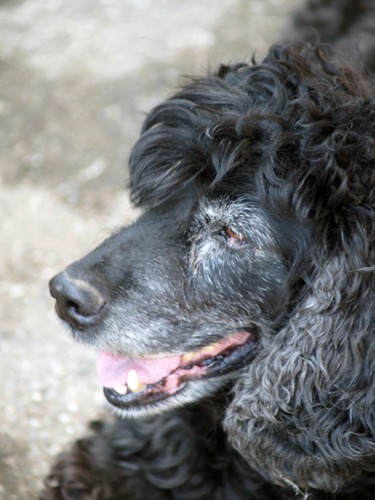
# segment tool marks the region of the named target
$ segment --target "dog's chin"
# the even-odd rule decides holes
[[[258,351],[258,344],[256,336],[246,332],[242,332],[230,336],[219,342],[182,356],[161,358],[154,360],[159,370],[161,365],[166,365],[170,363],[179,364],[155,382],[145,384],[141,383],[135,369],[131,369],[128,373],[128,383],[124,385],[117,385],[113,387],[104,387],[104,394],[108,402],[118,415],[125,417],[140,417],[153,415],[195,402],[201,399],[211,396],[228,385],[230,381],[238,376],[238,372],[252,361]],[[142,370],[148,361],[142,360],[129,360],[125,358],[112,358],[105,354],[100,364],[104,370],[108,370],[108,366],[113,370],[126,366],[130,363]]]

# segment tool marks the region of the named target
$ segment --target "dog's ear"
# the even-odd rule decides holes
[[[296,310],[288,325],[264,346],[263,351],[239,380],[234,389],[234,398],[226,413],[225,426],[231,442],[248,463],[273,482],[302,489],[316,488],[334,492],[366,472],[375,470],[375,268],[354,268],[351,261],[342,256],[335,256],[325,263],[321,262],[309,294]],[[352,251],[361,253],[367,247],[367,255],[375,262],[374,230],[369,230],[373,241],[363,242],[361,249],[353,247]]]
[[[304,170],[304,176],[290,188],[265,189],[265,204],[270,196],[290,206],[294,213],[306,214],[314,228],[315,240],[306,259],[304,283],[294,297],[295,305],[282,329],[262,336],[263,349],[235,386],[233,400],[226,412],[225,426],[230,441],[252,466],[274,483],[294,485],[303,489],[314,488],[334,492],[366,472],[375,471],[375,189],[374,102],[370,99],[357,104],[356,122],[341,118],[342,126],[334,128],[330,136],[324,135],[320,145],[317,136],[305,155],[310,159],[296,163],[299,169],[295,178]],[[350,116],[354,116],[355,101],[346,107],[351,107]]]
[[[224,425],[230,441],[251,466],[272,482],[301,489],[318,489],[334,492],[368,472],[375,471],[375,150],[375,100],[357,84],[353,73],[332,65],[329,59],[318,58],[314,64],[320,64],[320,74],[315,79],[307,71],[308,59],[300,67],[294,62],[283,63],[297,74],[302,96],[291,103],[299,109],[299,119],[293,123],[293,114],[288,119],[296,138],[294,158],[290,152],[267,166],[266,176],[262,171],[259,176],[265,206],[270,206],[273,211],[280,212],[279,207],[289,206],[291,216],[310,221],[315,240],[305,259],[306,265],[294,296],[294,307],[287,306],[287,318],[282,328],[275,332],[264,332],[261,336],[262,349],[258,356],[242,374],[234,389],[233,399],[227,410]]]

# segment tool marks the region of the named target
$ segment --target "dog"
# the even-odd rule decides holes
[[[216,73],[193,80],[149,113],[130,156],[130,192],[133,203],[143,210],[136,222],[112,235],[98,247],[51,280],[50,287],[59,317],[70,327],[73,338],[98,350],[97,370],[107,400],[118,416],[112,421],[91,423],[92,432],[57,459],[41,499],[130,500],[198,499],[217,500],[314,498],[371,499],[375,485],[375,93],[370,70],[349,67],[326,43],[304,41],[272,46],[262,63],[222,65]],[[340,21],[335,38],[345,40],[361,22],[368,23],[373,10],[370,2],[312,1],[296,23],[296,33],[301,35],[308,25],[316,26],[324,41],[324,19],[329,25],[329,8]],[[372,33],[365,41],[364,59],[371,57]]]

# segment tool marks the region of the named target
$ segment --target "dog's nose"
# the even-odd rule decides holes
[[[93,325],[97,321],[98,317],[106,302],[99,290],[90,283],[81,279],[73,278],[65,271],[52,278],[49,284],[50,294],[56,299],[56,311],[60,318],[66,321],[76,328],[81,329],[87,326]]]

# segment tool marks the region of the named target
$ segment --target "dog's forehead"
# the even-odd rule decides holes
[[[243,197],[235,199],[225,196],[214,198],[207,198],[199,201],[195,214],[197,219],[201,219],[209,223],[213,223],[217,222],[228,223],[235,222],[239,224],[249,225],[264,224],[266,218],[265,215],[255,202],[247,198]]]

